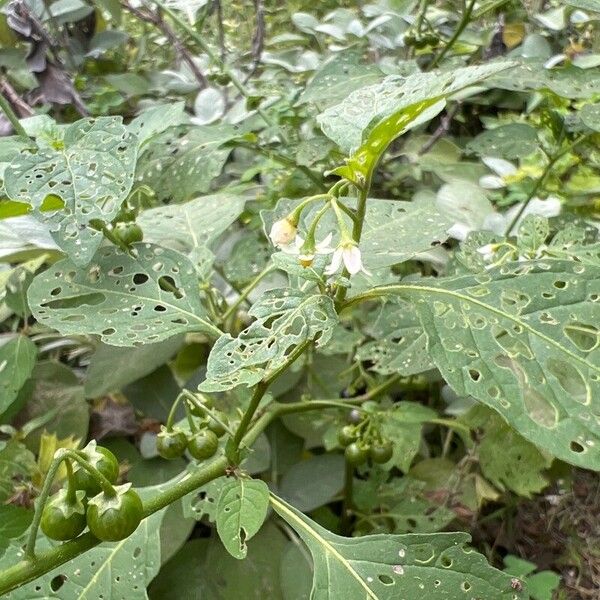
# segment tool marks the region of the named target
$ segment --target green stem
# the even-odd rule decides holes
[[[61,449],[56,452],[45,479],[35,510],[26,545],[25,556],[28,561],[36,561],[35,549],[35,545],[43,510],[48,500],[53,482],[60,466],[62,462],[68,459],[76,462],[89,473],[96,483],[100,485],[105,494],[111,496],[115,496],[115,491],[110,481],[76,452],[72,450]],[[72,472],[69,482],[69,489],[72,484]],[[69,473],[70,462],[67,471]]]
[[[67,501],[71,504],[77,504],[77,491],[74,480],[73,473],[72,463],[70,459],[66,458],[64,461],[67,474],[67,492],[66,497]]]
[[[181,392],[177,397],[173,403],[171,407],[167,419],[166,424],[167,431],[172,431],[173,423],[177,409],[184,397],[183,392]]]
[[[223,428],[229,435],[233,437],[234,433],[226,423],[216,415],[207,407],[195,397],[195,395],[187,390],[183,390],[182,393],[189,402],[193,404],[194,407],[198,408],[204,412],[208,416]]]
[[[354,470],[354,466],[346,461],[345,464],[345,470],[342,507],[340,529],[342,535],[347,536],[351,535],[351,526],[350,521],[353,502],[353,490]]]
[[[437,67],[441,61],[455,44],[470,21],[471,16],[475,5],[476,0],[470,0],[454,33],[438,54],[433,58],[428,68],[429,69]]]
[[[241,444],[242,440],[248,429],[261,400],[267,390],[268,384],[261,382],[256,386],[248,407],[244,413],[233,437],[233,445],[235,450],[237,450]]]
[[[247,98],[251,96],[250,92],[240,80],[235,73],[210,47],[199,33],[192,27],[178,16],[174,11],[164,4],[162,0],[150,0],[169,16],[176,24],[188,33],[213,62],[217,64],[223,73],[227,75],[233,84],[243,97]],[[257,112],[265,122],[269,126],[273,127],[275,124],[263,110],[258,107]]]
[[[28,137],[26,132],[19,120],[17,116],[11,106],[9,102],[1,92],[0,95],[0,109],[2,110],[12,126],[16,134],[20,136]]]
[[[557,161],[570,151],[588,136],[588,134],[582,134],[571,143],[551,158],[541,175],[521,207],[505,231],[505,235],[508,236],[519,221],[531,200],[536,196],[538,192],[542,187]]]
[[[367,205],[367,200],[371,185],[371,176],[369,176],[363,188],[360,189],[359,194],[355,220],[353,226],[352,237],[356,244],[359,244],[362,234]],[[336,294],[336,303],[341,304],[345,299],[347,292],[347,287],[340,287]],[[349,273],[345,267],[342,276],[344,277],[348,277]]]
[[[227,309],[220,319],[222,323],[226,322],[229,317],[233,314],[246,299],[255,288],[265,277],[277,268],[273,265],[267,265],[241,292],[239,296]]]
[[[100,543],[91,533],[86,533],[73,540],[43,552],[36,556],[35,560],[23,560],[0,573],[0,596],[47,573],[84,553]],[[211,481],[225,474],[228,464],[226,457],[222,456],[192,473],[187,473],[184,478],[154,497],[144,502],[144,516],[147,517]],[[264,413],[248,430],[243,439],[244,444],[251,445],[274,419],[281,415],[293,412],[301,412],[323,408],[323,402],[327,403],[330,401],[317,401],[270,405],[270,410]],[[360,403],[374,398],[383,393],[401,378],[396,374],[366,394],[352,399],[352,403]],[[49,492],[50,486],[50,471],[45,483]]]

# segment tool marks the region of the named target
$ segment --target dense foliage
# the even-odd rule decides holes
[[[600,582],[599,484],[600,454],[600,0],[376,0],[372,3],[187,0],[9,0],[0,9],[0,589],[4,598],[89,598],[327,599],[540,600],[596,597]]]

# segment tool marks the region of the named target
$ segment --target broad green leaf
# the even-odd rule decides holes
[[[596,13],[600,13],[600,0],[565,0],[566,4],[582,10],[591,11]]]
[[[473,138],[467,145],[467,150],[479,156],[490,157],[498,157],[508,159],[517,159],[535,152],[539,146],[536,129],[529,125],[522,123],[509,123],[486,131]]]
[[[87,436],[90,417],[89,412],[89,407],[85,400],[83,388],[79,379],[72,369],[66,365],[56,361],[46,360],[38,362],[32,372],[30,394],[24,407],[17,417],[22,422],[27,422],[39,419],[44,419],[43,428],[37,428],[27,436],[26,442],[29,448],[34,451],[38,450],[40,437],[44,431],[56,434],[59,439],[63,439],[72,436],[83,441]]]
[[[296,463],[284,475],[281,480],[278,491],[284,499],[302,512],[309,512],[328,503],[343,489],[345,460],[341,454],[328,453],[314,456]]]
[[[123,201],[130,191],[133,181],[137,151],[137,140],[121,122],[121,117],[101,117],[78,121],[65,129],[63,140],[57,140],[51,145],[39,143],[21,152],[12,162],[5,175],[6,192],[11,199],[33,205],[35,218],[47,225],[60,248],[78,265],[87,265],[102,242],[102,233],[88,226],[90,221],[96,219],[107,222],[115,218]],[[44,211],[45,204],[58,197],[64,206],[61,210]]]
[[[88,398],[98,397],[113,392],[117,392],[127,385],[140,379],[152,372],[170,359],[183,344],[183,336],[174,336],[162,342],[137,348],[117,347],[104,344],[99,344],[91,358],[86,374],[85,383],[85,393]]]
[[[139,146],[142,149],[150,140],[170,127],[179,125],[186,119],[185,112],[185,101],[175,102],[175,103],[156,106],[151,107],[140,114],[129,123],[128,128],[137,138]]]
[[[526,590],[518,591],[511,588],[511,577],[489,566],[483,556],[465,547],[471,537],[465,533],[413,534],[399,535],[373,535],[356,538],[346,538],[333,534],[272,494],[271,502],[276,512],[295,530],[311,552],[314,565],[314,573],[311,600],[336,600],[340,598],[378,600],[414,599],[427,597],[432,600],[444,600],[467,597],[501,600],[518,600],[528,598]]]
[[[223,486],[218,503],[216,521],[217,531],[225,547],[234,558],[241,559],[245,558],[247,553],[247,541],[253,537],[260,529],[266,517],[269,504],[269,488],[262,480],[246,480],[241,478],[234,481],[229,481]]]
[[[494,86],[508,90],[521,92],[527,90],[549,90],[564,98],[575,99],[584,99],[591,98],[600,93],[600,83],[596,69],[581,69],[572,65],[557,69],[546,69],[543,65],[543,61],[531,59],[523,62],[505,72],[494,76],[491,82]]]
[[[599,132],[600,130],[600,103],[593,104],[587,104],[583,106],[578,115],[582,122],[588,127],[594,131]]]
[[[134,244],[135,257],[115,247],[107,247],[99,251],[88,269],[80,269],[68,259],[58,262],[36,277],[31,284],[28,297],[33,314],[39,322],[54,328],[63,334],[98,334],[105,343],[120,346],[132,346],[161,341],[184,331],[198,331],[213,335],[221,333],[206,320],[206,313],[200,302],[194,266],[187,258],[175,251],[146,243]]]
[[[228,479],[224,476],[215,479],[183,498],[183,505],[184,515],[195,519],[199,521],[205,518],[211,522],[216,523],[219,498],[223,489],[228,484]]]
[[[240,134],[234,127],[227,125],[214,125],[216,126],[173,127],[154,137],[152,146],[139,158],[137,179],[154,190],[160,200],[186,201],[209,190],[212,180],[219,175],[232,149],[222,146]]]
[[[0,258],[4,262],[12,262],[12,258],[20,253],[38,249],[58,250],[58,247],[44,225],[35,220],[33,216],[29,215],[25,215],[20,217],[12,218],[0,222]]]
[[[431,360],[427,351],[427,339],[413,306],[407,303],[386,302],[374,312],[368,314],[366,325],[368,334],[374,339],[360,346],[356,353],[356,360],[371,362],[369,369],[378,373],[386,375],[396,373],[406,376],[417,374],[433,369],[434,365]]]
[[[0,503],[4,504],[13,494],[15,486],[19,479],[23,479],[28,480],[36,468],[35,456],[20,442],[15,440],[11,440],[0,445]]]
[[[32,600],[37,599],[86,600],[126,598],[128,600],[147,600],[146,588],[160,570],[160,544],[159,531],[164,509],[143,520],[134,533],[126,539],[118,542],[101,544],[28,584],[24,585],[5,595],[6,600]],[[11,566],[23,558],[23,550],[18,546],[11,546],[0,562],[1,567]],[[142,488],[138,490],[143,498],[154,495],[164,487],[156,486],[152,488]],[[50,546],[50,542],[42,538],[39,545]]]
[[[9,504],[0,506],[0,540],[4,540],[18,538],[28,529],[33,517],[33,511],[20,506]]]
[[[328,109],[319,115],[318,120],[325,134],[338,144],[344,152],[350,153],[348,164],[335,172],[355,180],[366,179],[389,144],[397,137],[412,127],[432,118],[444,108],[444,99],[461,90],[479,83],[488,77],[513,65],[509,62],[500,62],[474,67],[467,67],[445,72],[416,73],[407,77],[389,76],[380,83],[363,87],[350,94],[339,104]]]
[[[229,390],[239,385],[252,386],[285,364],[290,353],[303,344],[316,339],[316,346],[324,346],[331,337],[333,328],[338,320],[331,297],[317,294],[306,294],[298,290],[288,288],[268,290],[249,311],[249,315],[257,319],[234,339],[228,334],[221,336],[217,341],[208,358],[206,381],[199,387],[203,391],[209,392]]]
[[[481,469],[486,478],[502,491],[507,488],[521,496],[529,497],[533,494],[541,492],[548,484],[548,480],[541,472],[550,467],[552,460],[543,454],[532,444],[526,440],[496,415],[491,415],[485,408],[482,412],[476,411],[474,419],[470,414],[466,417],[469,424],[473,424],[483,430],[478,447],[478,458]],[[497,450],[502,447],[501,453]]]
[[[17,397],[19,391],[25,382],[30,376],[34,368],[37,355],[37,347],[29,338],[23,335],[18,335],[1,344],[0,347],[0,415],[7,410],[7,409]]]
[[[272,254],[273,248],[266,240],[256,233],[248,233],[233,246],[230,256],[223,266],[223,271],[226,278],[235,284],[242,286],[250,281],[260,273],[266,266]]]
[[[544,259],[534,262],[511,263],[481,274],[379,287],[380,292],[398,294],[406,298],[413,298],[427,336],[430,355],[443,376],[459,395],[471,395],[497,412],[525,438],[556,457],[582,467],[600,469],[600,425],[597,420],[600,395],[600,269],[573,261]]]
[[[140,214],[138,221],[144,232],[144,240],[153,243],[178,251],[188,256],[194,264],[202,264],[206,258],[208,249],[219,236],[230,227],[243,211],[246,199],[239,195],[224,193],[200,197],[183,204],[172,204],[167,206],[150,209]],[[244,259],[248,260],[248,256],[244,255]]]
[[[302,104],[309,102],[325,107],[342,101],[348,94],[361,87],[375,83],[384,77],[383,72],[374,64],[364,64],[360,53],[352,48],[336,54],[319,69],[305,87],[297,103]]]
[[[413,202],[407,202],[369,199],[360,245],[363,261],[367,269],[375,269],[392,266],[410,259],[420,252],[424,251],[446,240],[448,236],[446,232],[454,222],[451,218],[442,214],[433,202],[425,200]]]

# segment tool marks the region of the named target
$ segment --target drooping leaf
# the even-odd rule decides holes
[[[34,279],[29,289],[29,302],[33,313],[39,322],[55,328],[63,334],[98,334],[105,343],[121,346],[132,346],[160,341],[185,331],[199,331],[213,335],[221,333],[206,320],[206,313],[200,302],[194,266],[187,258],[175,251],[150,244],[142,243],[134,245],[135,257],[115,247],[107,247],[98,252],[89,268],[81,270],[67,258],[53,265]]]
[[[18,335],[4,342],[0,347],[0,414],[3,414],[16,398],[19,391],[25,382],[29,377],[35,365],[37,354],[37,346],[26,336],[22,335]]]
[[[337,317],[332,300],[328,296],[316,294],[306,294],[298,290],[290,289],[277,289],[266,292],[258,302],[251,307],[248,314],[257,319],[235,338],[228,334],[221,336],[217,341],[208,358],[206,381],[199,387],[203,391],[209,392],[229,390],[239,385],[252,386],[284,364],[290,353],[304,343],[317,338],[317,347],[326,344],[337,321]]]
[[[33,216],[47,225],[60,248],[67,253],[76,265],[86,265],[92,259],[102,240],[102,233],[88,226],[90,221],[96,219],[109,223],[116,216],[133,183],[137,151],[137,140],[121,122],[121,117],[101,117],[97,119],[86,119],[78,121],[65,129],[63,138],[50,145],[39,143],[21,152],[12,162],[5,175],[5,186],[8,196],[14,200],[33,205]],[[45,204],[56,198],[60,199],[63,209],[44,211]]]
[[[342,174],[354,178],[367,177],[391,141],[415,125],[433,117],[444,108],[443,99],[465,88],[472,86],[513,65],[509,62],[497,62],[475,67],[468,67],[445,72],[416,73],[407,77],[389,76],[380,83],[363,87],[350,94],[339,104],[329,108],[318,116],[318,120],[325,134],[338,144],[344,151],[352,154]]]
[[[190,129],[179,127],[173,127],[155,137],[152,145],[140,158],[137,178],[154,190],[160,200],[173,200],[177,202],[183,202],[208,191],[213,179],[219,175],[232,149],[222,146],[239,134],[234,127],[223,125],[215,126],[197,126]]]
[[[424,282],[404,283],[380,288],[381,292],[397,294],[414,299],[421,323],[427,333],[429,354],[443,376],[459,395],[471,395],[497,412],[525,438],[553,455],[573,464],[600,470],[600,426],[596,419],[600,394],[600,269],[573,261],[543,259],[538,261],[511,263],[479,275],[460,276]]]
[[[525,590],[517,591],[511,587],[511,577],[491,567],[483,556],[464,547],[471,539],[467,533],[454,533],[389,535],[373,535],[356,538],[346,538],[333,534],[272,494],[271,502],[276,512],[295,530],[311,552],[314,570],[311,600],[333,600],[339,598],[362,598],[372,600],[427,597],[433,600],[444,600],[467,597],[507,600],[517,600],[529,598]]]
[[[217,508],[216,524],[218,533],[225,547],[234,558],[241,559],[245,558],[247,553],[247,541],[253,537],[260,529],[266,517],[269,504],[269,488],[262,480],[246,480],[241,478],[234,481],[227,482],[222,489]]]

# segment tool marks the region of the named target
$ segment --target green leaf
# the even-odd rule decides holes
[[[199,521],[205,518],[211,522],[216,523],[219,498],[223,489],[228,482],[227,477],[223,476],[215,479],[183,498],[183,507],[184,515],[195,519]]]
[[[295,530],[311,552],[314,565],[313,587],[310,600],[332,600],[340,598],[382,600],[404,598],[427,598],[434,600],[469,597],[486,598],[497,600],[520,600],[528,597],[525,591],[516,591],[511,588],[511,577],[489,566],[483,556],[465,548],[470,539],[469,534],[457,533],[391,535],[374,535],[357,538],[346,538],[333,534],[272,494],[271,502],[276,512]]]
[[[385,302],[376,311],[370,312],[366,318],[367,333],[374,339],[360,346],[356,353],[356,360],[371,362],[369,369],[375,372],[385,375],[396,373],[406,376],[417,374],[433,369],[434,365],[431,360],[427,351],[427,338],[413,306],[407,303]]]
[[[600,269],[572,261],[544,259],[534,262],[512,263],[481,274],[386,286],[378,289],[413,299],[428,338],[429,353],[442,375],[460,396],[470,395],[497,412],[525,438],[554,456],[579,466],[600,470],[600,426],[595,417],[600,399]]]
[[[590,11],[600,13],[600,0],[565,0],[566,4],[582,10]]]
[[[328,503],[342,490],[344,483],[344,458],[339,454],[332,454],[328,453],[315,456],[296,463],[283,476],[278,489],[281,496],[299,510],[303,512],[309,512]]]
[[[596,103],[594,104],[587,104],[583,106],[578,115],[582,122],[588,127],[594,131],[600,132],[600,103]]]
[[[575,99],[584,99],[591,98],[600,93],[600,83],[596,69],[581,69],[572,65],[557,69],[546,69],[543,65],[543,61],[531,59],[515,66],[508,71],[494,76],[491,82],[497,87],[507,90],[522,92],[526,90],[549,90],[564,98]]]
[[[543,454],[532,444],[526,440],[496,415],[490,415],[488,410],[483,407],[476,407],[484,410],[475,410],[466,417],[467,422],[482,429],[483,433],[478,448],[478,456],[481,469],[486,478],[501,490],[508,489],[522,496],[529,497],[533,494],[541,492],[548,484],[548,479],[541,473],[550,466],[553,461]],[[502,452],[497,451],[502,447]]]
[[[315,339],[317,347],[325,345],[330,338],[337,318],[332,299],[328,296],[315,294],[306,294],[298,290],[289,288],[268,290],[249,310],[249,315],[257,319],[234,339],[228,334],[220,336],[208,357],[206,381],[199,388],[205,392],[224,391],[240,385],[252,386],[285,364],[291,352],[303,344]]]
[[[181,101],[170,104],[166,104],[152,107],[144,111],[129,123],[128,128],[137,138],[139,147],[143,147],[158,134],[173,126],[179,125],[185,120],[185,102]]]
[[[152,188],[160,200],[186,201],[198,194],[207,193],[213,179],[219,175],[232,149],[222,145],[238,136],[238,130],[229,125],[216,125],[214,126],[196,126],[190,129],[183,127],[173,127],[153,138],[153,144],[140,158],[138,166],[138,180]]]
[[[123,541],[112,543],[104,543],[89,550],[31,583],[22,586],[4,596],[8,600],[58,599],[67,600],[88,600],[100,598],[127,598],[127,600],[147,600],[146,587],[160,570],[160,544],[159,531],[164,509],[143,520],[134,533]],[[0,562],[0,566],[4,568],[11,566],[23,558],[23,550],[18,546],[11,546]],[[138,490],[143,497],[150,497],[165,487],[159,486],[151,488],[143,488]],[[51,545],[46,540],[44,545]]]
[[[80,269],[68,259],[58,262],[34,279],[29,289],[29,301],[33,314],[39,322],[54,328],[64,335],[75,334],[98,334],[105,343],[120,346],[132,346],[161,341],[184,331],[198,331],[213,335],[221,333],[205,319],[206,313],[200,302],[194,266],[187,258],[175,251],[146,243],[134,244],[135,257],[115,247],[108,247],[99,251],[89,269]]]
[[[18,538],[26,531],[31,523],[33,516],[33,511],[19,506],[9,504],[0,506],[0,539],[2,540]]]
[[[19,391],[31,374],[35,365],[37,354],[37,347],[29,338],[23,335],[18,335],[4,342],[0,347],[0,414],[4,413],[17,397]]]
[[[5,175],[6,192],[11,199],[33,205],[33,216],[47,225],[60,248],[78,265],[87,265],[102,242],[102,233],[88,226],[91,220],[97,219],[107,222],[115,218],[133,183],[137,151],[136,138],[122,125],[120,117],[101,117],[97,119],[86,119],[76,122],[65,129],[64,138],[51,145],[41,143],[24,150],[13,160]],[[48,212],[44,211],[47,201],[60,198],[65,208]]]
[[[177,336],[156,344],[137,348],[117,347],[104,344],[99,345],[92,356],[86,373],[85,386],[86,397],[91,398],[99,397],[109,393],[119,391],[124,387],[150,374],[173,356],[183,344],[182,336]]]
[[[367,269],[375,269],[392,266],[410,259],[420,252],[428,250],[433,246],[446,240],[448,236],[446,232],[454,222],[451,218],[442,214],[433,201],[423,199],[419,201],[409,202],[369,199],[360,245],[363,261]]]
[[[364,64],[360,53],[351,48],[336,54],[319,69],[305,87],[297,103],[302,104],[309,102],[325,107],[342,101],[348,94],[361,87],[375,83],[384,77],[383,72],[374,64]]]
[[[194,264],[202,263],[206,258],[208,250],[216,239],[231,226],[243,211],[246,199],[238,195],[224,193],[200,197],[183,204],[174,204],[143,211],[137,219],[144,232],[144,240],[178,251],[188,256]],[[247,260],[249,256],[243,256]]]
[[[467,145],[467,150],[479,156],[492,157],[498,157],[508,159],[517,159],[528,155],[536,151],[539,146],[536,129],[524,123],[509,123],[486,131],[473,138]]]
[[[269,488],[262,480],[245,480],[241,478],[224,484],[218,503],[216,521],[217,531],[225,547],[234,558],[241,559],[245,558],[247,553],[246,542],[254,536],[260,529],[266,517],[269,504]]]
[[[389,76],[380,83],[363,87],[350,94],[339,104],[329,108],[318,116],[318,121],[326,135],[338,144],[343,151],[351,154],[348,165],[337,172],[356,180],[352,174],[367,177],[388,145],[397,137],[412,127],[434,117],[445,105],[443,99],[463,89],[479,83],[488,77],[512,66],[511,62],[499,62],[475,67],[467,67],[445,72],[415,73],[407,77]]]
[[[28,480],[36,467],[35,456],[21,443],[15,440],[10,440],[0,447],[0,503],[4,504],[13,494],[15,485],[18,480],[22,478]]]

